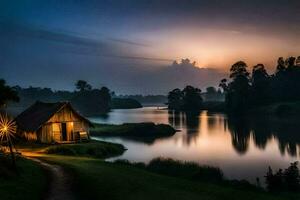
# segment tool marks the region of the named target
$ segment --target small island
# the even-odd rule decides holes
[[[93,136],[113,136],[142,137],[140,138],[147,137],[157,137],[168,136],[172,136],[176,131],[172,126],[165,124],[157,124],[149,122],[147,123],[125,123],[120,125],[104,124],[96,124],[94,123],[92,129],[91,127],[90,134]]]

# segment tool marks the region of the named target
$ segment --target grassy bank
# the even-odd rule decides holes
[[[43,153],[50,154],[66,155],[77,156],[84,156],[88,157],[105,158],[112,157],[120,155],[126,150],[124,146],[119,144],[115,144],[106,142],[98,141],[91,140],[90,142],[73,144],[53,145],[49,146],[42,150]]]
[[[19,173],[17,174],[13,171],[11,171],[11,167],[6,165],[5,160],[4,162],[2,157],[0,163],[0,199],[7,200],[37,200],[41,199],[46,189],[46,184],[47,180],[46,175],[43,169],[33,161],[21,158],[18,158],[17,163],[18,171]]]
[[[90,140],[90,141],[82,143],[66,144],[49,144],[27,143],[25,142],[19,143],[15,145],[18,150],[22,152],[31,152],[43,154],[55,154],[60,155],[77,156],[92,157],[104,159],[105,158],[117,156],[122,154],[126,150],[124,146],[120,144],[111,143],[107,142],[92,140]]]
[[[197,199],[216,200],[220,199],[225,200],[238,200],[243,199],[248,200],[259,199],[268,200],[276,200],[287,199],[277,195],[273,195],[260,191],[249,191],[234,189],[231,187],[221,186],[205,182],[187,180],[185,179],[166,176],[151,172],[131,166],[108,163],[100,160],[88,158],[65,157],[59,156],[47,156],[42,159],[59,164],[63,166],[74,173],[75,180],[75,186],[74,191],[77,196],[82,199],[115,199],[113,200],[124,199],[136,200],[143,199],[148,200],[157,199],[171,199],[190,200]]]
[[[90,129],[91,135],[98,136],[125,136],[136,137],[163,136],[169,136],[173,135],[176,131],[174,128],[169,125],[164,124],[144,123],[125,123],[120,125],[100,124],[94,124],[94,128]]]
[[[152,160],[147,164],[141,163],[132,163],[127,160],[117,160],[113,163],[120,165],[125,165],[147,170],[148,171],[164,175],[186,179],[191,180],[195,180],[205,182],[210,182],[219,183],[225,180],[222,172],[219,168],[215,167],[207,166],[200,166],[199,164],[192,162],[175,160],[168,158],[156,158]]]

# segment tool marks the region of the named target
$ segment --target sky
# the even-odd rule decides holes
[[[217,86],[220,79],[227,76],[230,66],[235,62],[240,60],[247,61],[250,71],[252,66],[258,63],[264,63],[270,73],[274,71],[277,57],[300,56],[300,1],[296,0],[238,0],[106,0],[0,0],[0,78],[4,78],[10,85],[49,87],[55,89],[73,90],[75,81],[79,79],[87,80],[95,87],[106,86],[120,94],[164,94],[173,88],[190,84],[203,89],[210,85]],[[171,65],[174,60],[180,61],[185,58],[195,61],[197,65],[185,64],[178,66]]]

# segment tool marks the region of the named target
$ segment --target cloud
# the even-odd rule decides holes
[[[150,45],[148,44],[141,43],[137,42],[124,39],[112,38],[108,38],[108,40],[115,42],[122,43],[130,45],[138,46],[143,47],[150,47]]]

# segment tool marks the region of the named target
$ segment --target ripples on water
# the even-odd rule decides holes
[[[229,118],[225,114],[217,113],[211,113],[204,111],[196,115],[188,115],[184,113],[169,112],[155,107],[148,107],[148,108],[125,110],[115,110],[104,117],[90,118],[93,122],[102,123],[119,124],[129,122],[144,122],[167,123],[171,125],[176,129],[182,130],[171,137],[163,138],[149,138],[146,140],[135,140],[123,138],[105,137],[97,137],[102,140],[121,143],[128,149],[120,158],[138,162],[147,162],[153,158],[161,156],[177,159],[197,162],[201,164],[206,164],[220,167],[228,178],[245,179],[254,182],[256,177],[260,177],[262,182],[268,166],[272,166],[272,168],[285,168],[292,162],[299,159],[300,135],[300,126],[299,119],[295,118],[276,118],[257,116],[249,118]]]

